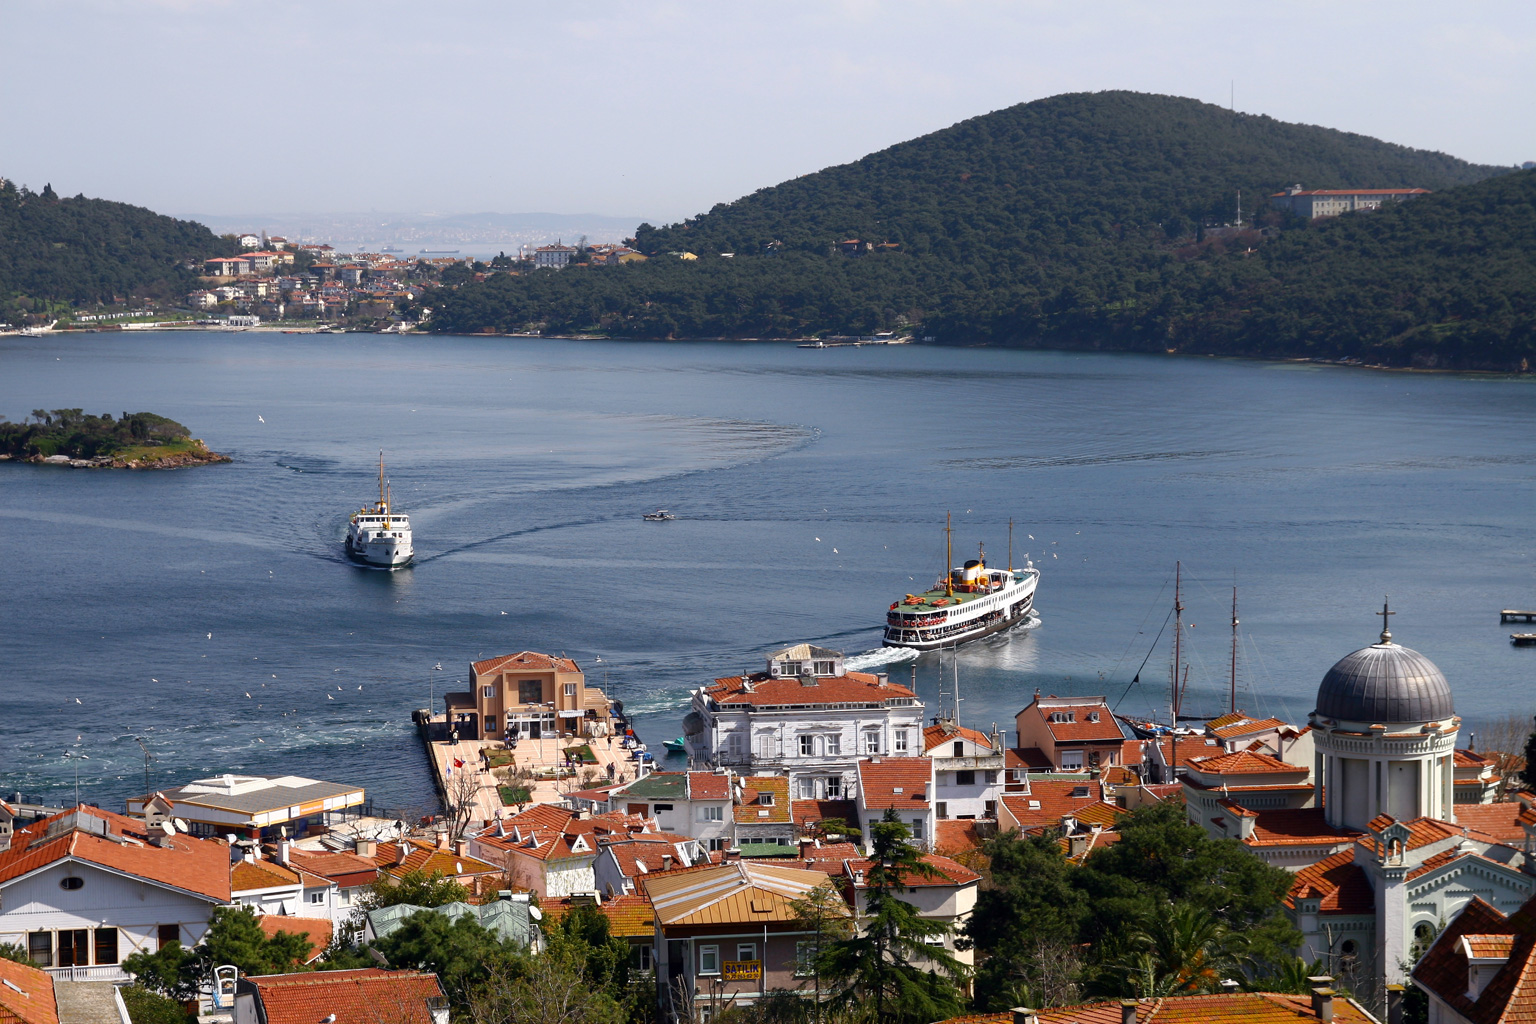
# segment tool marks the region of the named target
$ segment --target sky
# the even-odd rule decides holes
[[[452,213],[537,211],[608,214],[668,223],[768,186],[1003,107],[1065,92],[1123,89],[1188,96],[1286,120],[1329,126],[1485,163],[1513,165],[1536,157],[1536,5],[1529,1],[1263,4],[1238,2],[964,2],[585,3],[184,0],[0,0],[0,174],[26,185],[131,202],[169,213],[356,212]]]

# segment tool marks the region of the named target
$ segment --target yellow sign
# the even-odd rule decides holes
[[[723,980],[728,981],[757,981],[761,976],[762,969],[760,960],[749,960],[747,961],[724,961],[723,966]]]

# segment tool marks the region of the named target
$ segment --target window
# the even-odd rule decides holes
[[[783,661],[780,666],[780,676],[794,677],[800,675],[803,663],[798,661]]]
[[[955,772],[955,784],[958,786],[975,786],[976,774],[974,770],[963,770]]]
[[[638,956],[638,969],[643,972],[650,972],[653,968],[653,950],[651,946],[645,945],[637,946]]]
[[[834,662],[829,660],[820,660],[813,663],[813,671],[815,675],[822,676],[830,676],[834,674],[835,668]]]
[[[991,819],[997,819],[997,814],[996,801],[988,799],[985,803],[984,817]]]
[[[814,964],[816,948],[816,943],[809,941],[797,941],[794,965],[794,976],[799,977],[812,977],[815,971]]]
[[[841,752],[841,734],[836,733],[825,736],[825,751],[828,756],[838,756]]]
[[[741,943],[736,946],[737,961],[755,961],[757,957],[756,953],[757,949],[756,944]]]
[[[816,737],[809,735],[801,735],[799,738],[799,750],[800,756],[805,757],[813,756],[815,752],[815,741]]]
[[[569,697],[576,697],[576,683],[566,683],[563,688],[564,696]]]
[[[720,973],[719,958],[719,947],[715,945],[706,945],[699,948],[699,974],[715,975]]]
[[[880,734],[879,730],[866,730],[863,736],[864,754],[877,755],[881,753]]]
[[[1060,765],[1063,770],[1077,770],[1082,768],[1084,763],[1083,758],[1083,752],[1080,750],[1064,750],[1059,752]]]
[[[118,963],[118,930],[114,927],[102,927],[95,930],[94,935],[95,963],[99,965],[108,965]]]
[[[731,732],[726,735],[725,740],[725,750],[727,754],[733,757],[739,757],[743,753],[744,739],[743,734],[736,732]]]
[[[486,685],[482,687],[482,699],[494,699],[495,695],[495,689],[494,685]]]
[[[65,967],[90,965],[90,953],[88,943],[89,933],[85,928],[57,931],[58,966]]]
[[[706,822],[719,822],[723,821],[723,808],[718,806],[704,807],[700,809],[700,820]]]
[[[758,734],[756,738],[756,756],[763,758],[770,758],[774,756],[774,752],[775,746],[773,733],[765,731]]]
[[[1087,719],[1088,723],[1098,723],[1100,720],[1100,713],[1097,711],[1088,712]]]
[[[660,803],[652,804],[652,813],[670,812],[674,809],[674,805],[669,803],[664,804]]]
[[[826,798],[832,800],[839,800],[843,798],[843,780],[841,776],[832,776],[827,778],[826,783]]]
[[[939,819],[948,819],[947,802],[940,801],[936,805],[936,812]]]
[[[806,800],[816,799],[816,786],[817,780],[812,777],[807,776],[803,776],[798,779],[798,787],[799,799]]]
[[[911,820],[911,827],[913,839],[918,842],[922,842],[924,837],[923,830],[923,818],[915,818]]]
[[[726,840],[723,838],[710,838],[707,843],[707,847],[710,852],[718,852],[726,849]]]
[[[774,803],[774,793],[766,791],[760,791],[758,795],[757,803],[762,806],[772,806]]]
[[[542,702],[543,698],[542,682],[538,680],[524,680],[519,682],[519,702],[525,704],[537,704]]]
[[[28,933],[28,954],[31,960],[42,967],[53,967],[53,955],[52,933],[45,931]]]
[[[159,924],[157,928],[157,943],[159,949],[164,949],[169,942],[180,940],[180,926],[176,924]]]
[[[1054,711],[1049,716],[1049,722],[1056,724],[1066,724],[1074,722],[1074,713],[1069,711]]]
[[[321,905],[325,903],[325,890],[316,890],[307,894],[309,904]]]
[[[908,735],[906,730],[896,730],[893,734],[893,751],[896,753],[906,753],[908,750]]]
[[[497,725],[496,719],[494,715],[484,715],[484,730],[487,735],[496,731]]]
[[[76,876],[69,876],[60,880],[59,884],[60,888],[69,891],[80,890],[84,885],[84,879]]]
[[[1088,798],[1090,795],[1089,786],[1076,786],[1072,791],[1071,796],[1074,798]]]

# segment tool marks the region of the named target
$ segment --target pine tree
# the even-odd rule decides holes
[[[882,819],[871,826],[872,855],[864,892],[863,925],[847,938],[833,942],[826,949],[822,974],[834,987],[833,1002],[845,1006],[862,1005],[873,1009],[873,1020],[879,1024],[920,1024],[957,1015],[962,1007],[953,981],[965,972],[948,948],[927,940],[941,939],[952,930],[946,923],[921,917],[917,908],[897,897],[908,889],[907,880],[938,874],[909,841],[910,832],[891,810]]]

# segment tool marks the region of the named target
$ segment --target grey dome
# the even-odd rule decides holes
[[[1432,722],[1449,718],[1454,714],[1450,686],[1442,672],[1426,657],[1414,650],[1387,642],[1360,649],[1339,660],[1326,674],[1318,689],[1316,713],[1329,718],[1368,723]]]

